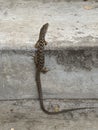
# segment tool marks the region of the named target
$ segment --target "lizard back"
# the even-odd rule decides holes
[[[37,48],[36,59],[36,66],[39,70],[40,72],[44,66],[44,59],[45,61],[44,52],[44,41],[41,40],[37,42],[40,42],[36,44],[39,44]]]

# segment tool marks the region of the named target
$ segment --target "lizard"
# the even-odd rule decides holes
[[[45,39],[45,37],[49,24],[47,23],[43,25],[40,30],[39,38],[35,45],[36,50],[34,60],[36,67],[36,72],[35,76],[36,74],[35,78],[38,91],[39,98],[40,104],[40,106],[43,112],[47,113],[45,114],[53,115],[57,114],[64,113],[72,111],[87,109],[93,109],[97,107],[88,107],[76,108],[68,109],[64,109],[60,111],[55,112],[51,112],[45,109],[44,103],[43,102],[43,98],[42,89],[40,76],[41,72],[44,73],[45,73],[49,70],[44,66],[45,61],[45,57],[44,52],[45,45],[47,45],[47,43]]]

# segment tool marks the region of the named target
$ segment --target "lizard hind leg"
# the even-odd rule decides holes
[[[43,67],[41,71],[41,72],[45,74],[46,73],[50,70],[45,67]]]
[[[48,44],[45,40],[45,45],[47,45]]]

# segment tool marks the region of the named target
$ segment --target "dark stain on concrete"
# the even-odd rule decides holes
[[[50,49],[45,50],[45,56],[52,57],[52,56],[56,58],[57,63],[62,65],[65,66],[65,71],[72,71],[78,69],[86,70],[87,71],[91,71],[93,67],[98,68],[98,47],[81,47],[75,48],[76,47],[72,48],[68,48],[64,49],[63,48],[55,50],[48,50]],[[34,57],[35,51],[33,50],[1,50],[0,52],[1,56],[2,54],[15,55],[21,55],[30,57]]]
[[[76,69],[80,69],[89,71],[92,70],[93,67],[98,68],[98,48],[91,48],[87,47],[87,48],[74,49],[70,49],[56,50],[46,51],[46,55],[49,55],[51,58],[51,56],[55,56],[58,64],[60,64],[64,66],[65,66],[65,70],[67,71],[71,71]]]

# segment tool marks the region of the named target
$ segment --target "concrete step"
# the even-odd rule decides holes
[[[28,129],[38,130],[42,129],[44,130],[48,129],[49,130],[54,130],[54,128],[66,130],[64,129],[70,129],[74,130],[78,128],[80,129],[78,130],[97,130],[98,128],[98,116],[97,118],[98,113],[97,109],[95,110],[84,110],[84,112],[80,111],[76,111],[60,115],[52,115],[54,116],[44,114],[40,109],[38,103],[39,105],[38,101],[30,100],[20,100],[16,101],[8,101],[0,102],[0,128],[4,130],[11,130],[15,129],[16,130],[22,129],[20,130],[30,130]],[[67,108],[70,106],[70,103],[66,102],[59,101],[59,102],[56,101],[56,103],[59,103]],[[89,103],[91,104],[89,100],[86,104]],[[82,107],[83,105],[84,107],[83,103],[84,104],[82,100]],[[77,101],[77,104],[79,104],[79,101]],[[72,105],[75,106],[76,108],[76,105]],[[54,102],[55,104],[55,99]],[[50,100],[49,102],[51,102]],[[75,103],[76,104],[76,100]],[[11,129],[12,127],[13,129]]]
[[[47,0],[46,3],[44,0],[40,0],[40,2],[36,0],[29,1],[21,0],[16,0],[13,2],[9,0],[5,0],[7,1],[0,0],[1,2],[0,23],[0,46],[1,50],[4,49],[33,49],[34,45],[38,38],[39,30],[40,28],[43,24],[48,22],[50,25],[47,35],[47,41],[49,42],[48,47],[55,50],[57,48],[75,47],[84,46],[97,46],[98,38],[98,16],[97,18],[98,12],[98,2],[93,1],[93,0],[85,2],[81,1],[76,1],[78,2],[72,1],[68,2],[63,0],[61,2],[57,0],[52,2]]]
[[[87,48],[89,47],[76,50],[75,49],[71,49],[51,50],[47,50],[45,51],[46,57],[46,66],[51,70],[46,74],[41,74],[42,85],[43,89],[44,98],[59,98],[57,99],[69,98],[73,99],[74,98],[98,98],[98,79],[97,81],[98,73],[98,48]],[[0,67],[1,71],[0,80],[1,78],[0,87],[0,99],[14,99],[33,98],[37,98],[37,89],[35,81],[35,67],[34,62],[32,56],[34,53],[33,52],[21,51],[14,51],[9,50],[4,51],[2,50],[0,54],[1,54],[1,58]]]

